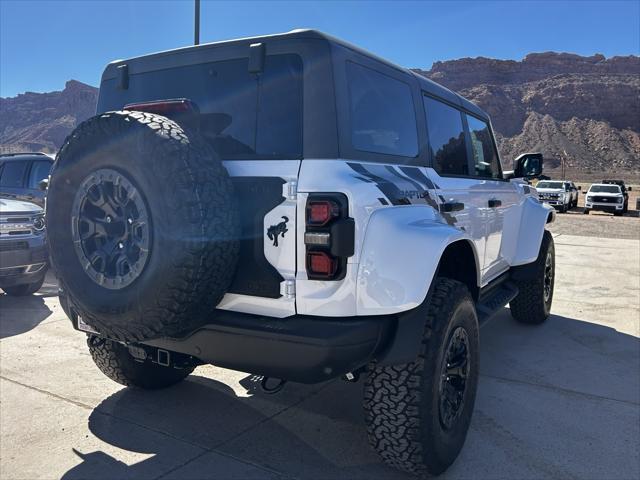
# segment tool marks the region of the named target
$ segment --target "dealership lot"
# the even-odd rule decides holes
[[[93,364],[84,343],[84,336],[72,330],[58,303],[52,276],[38,295],[27,298],[0,297],[0,479],[65,478],[359,478],[376,479],[409,478],[383,466],[368,446],[360,406],[362,385],[336,381],[314,386],[288,384],[279,395],[263,395],[250,375],[207,366],[198,368],[188,381],[164,391],[148,392],[123,388],[104,377]],[[513,323],[506,309],[481,330],[481,381],[471,429],[463,453],[443,478],[638,478],[640,474],[640,339],[640,245],[637,218],[615,219],[628,221],[631,234],[618,236],[610,228],[602,227],[615,238],[571,235],[570,213],[554,229],[557,253],[557,280],[552,318],[540,328]]]

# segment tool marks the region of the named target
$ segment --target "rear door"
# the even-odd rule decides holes
[[[232,283],[218,308],[281,317],[295,314],[296,242],[296,188],[302,153],[302,107],[303,99],[301,58],[296,54],[266,55],[264,66],[260,73],[250,73],[247,60],[220,62],[225,64],[209,67],[217,69],[217,75],[212,81],[211,88],[220,93],[202,115],[202,130],[222,158],[234,184],[238,201],[241,231],[239,265]],[[219,122],[223,116],[227,116],[226,123]]]

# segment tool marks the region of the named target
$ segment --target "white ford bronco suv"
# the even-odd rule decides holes
[[[316,31],[298,30],[289,33],[201,45],[110,63],[103,72],[96,116],[84,122],[67,138],[56,159],[49,184],[47,222],[53,264],[60,280],[60,301],[76,329],[86,332],[92,359],[107,376],[125,385],[151,389],[169,386],[187,377],[198,364],[212,364],[284,381],[311,383],[365,374],[364,412],[371,445],[389,465],[421,476],[444,471],[461,451],[471,419],[479,374],[479,324],[509,303],[515,320],[535,325],[548,318],[554,288],[554,244],[544,225],[554,220],[554,209],[541,203],[526,180],[542,173],[541,154],[520,155],[511,172],[503,172],[488,114],[462,97],[422,77],[339,40]]]

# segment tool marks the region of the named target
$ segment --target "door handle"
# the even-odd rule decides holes
[[[440,211],[444,213],[445,212],[449,212],[460,211],[464,209],[464,203],[453,201],[449,201],[451,202],[446,202],[440,205]]]
[[[502,201],[498,199],[490,199],[488,202],[488,206],[491,208],[495,208],[500,206],[502,205]]]

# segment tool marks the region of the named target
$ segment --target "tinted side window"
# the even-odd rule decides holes
[[[25,171],[28,165],[28,162],[18,161],[7,161],[4,165],[0,179],[0,187],[22,188]]]
[[[434,167],[437,172],[444,175],[469,175],[469,170],[462,117],[460,111],[433,98],[425,96],[424,100],[429,138],[430,155],[433,161]]]
[[[410,157],[415,157],[418,153],[418,144],[416,120],[410,85],[363,66],[347,62],[347,76],[349,85],[351,142],[354,148],[361,151]]]
[[[490,130],[487,123],[472,116],[466,115],[469,128],[470,136],[475,168],[474,175],[489,178],[501,178],[501,172],[497,152],[493,143]]]
[[[48,178],[50,171],[52,163],[48,161],[34,161],[32,165],[30,173],[27,187],[31,189],[38,189],[39,187],[38,183],[44,179]]]

